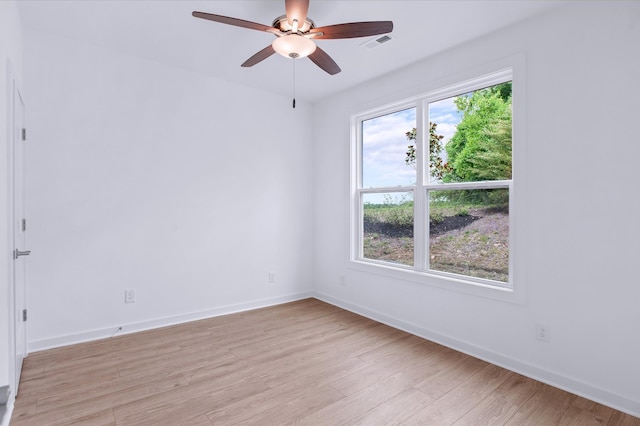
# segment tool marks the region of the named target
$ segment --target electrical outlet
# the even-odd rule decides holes
[[[136,299],[136,294],[134,289],[126,289],[125,292],[125,303],[135,303]]]
[[[339,278],[339,284],[342,286],[346,286],[346,281],[344,276],[342,275],[340,275]]]
[[[550,342],[550,329],[548,326],[540,324],[536,324],[536,339],[542,341],[546,342]]]
[[[268,282],[271,283],[275,283],[276,279],[276,275],[275,272],[269,272],[268,277]]]

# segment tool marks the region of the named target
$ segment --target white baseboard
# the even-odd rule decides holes
[[[433,331],[418,325],[410,323],[368,308],[318,292],[314,292],[312,297],[371,319],[418,336],[509,370],[533,379],[629,414],[636,417],[640,417],[640,402],[632,400],[623,396],[598,388],[582,382],[500,354],[492,351]]]
[[[7,403],[3,417],[0,418],[0,426],[9,426],[10,422],[10,421],[14,407],[14,398],[11,398]]]
[[[122,329],[118,331],[119,325],[107,328],[51,338],[28,342],[28,352],[33,352],[112,337],[116,335],[126,334],[199,320],[224,315],[261,308],[313,297],[313,292],[303,292],[266,299],[257,300],[219,307],[207,310],[173,316],[135,323],[122,325]]]

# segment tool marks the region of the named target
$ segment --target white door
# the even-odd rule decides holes
[[[24,124],[25,106],[21,95],[14,81],[13,86],[13,192],[13,236],[14,246],[13,291],[14,307],[13,312],[15,365],[14,384],[15,394],[17,395],[23,360],[27,356],[26,341],[26,279],[27,265],[26,256],[30,253],[27,249],[26,233],[27,229],[25,210],[25,190],[24,186],[25,166],[25,148],[26,132]]]

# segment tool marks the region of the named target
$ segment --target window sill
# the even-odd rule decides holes
[[[417,271],[400,266],[397,267],[392,265],[380,263],[375,263],[359,260],[350,260],[348,267],[353,270],[377,275],[399,280],[406,281],[420,285],[424,285],[491,299],[511,303],[525,305],[525,295],[523,289],[516,286],[509,288],[491,285],[464,279],[431,273]]]

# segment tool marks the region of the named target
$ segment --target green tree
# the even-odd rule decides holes
[[[446,150],[450,166],[449,170],[443,174],[443,181],[448,182],[511,179],[512,157],[511,151],[512,141],[511,129],[512,125],[511,88],[511,81],[488,88],[479,90],[469,94],[456,97],[454,101],[458,109],[463,115],[461,122],[457,125],[457,131],[446,146]]]

